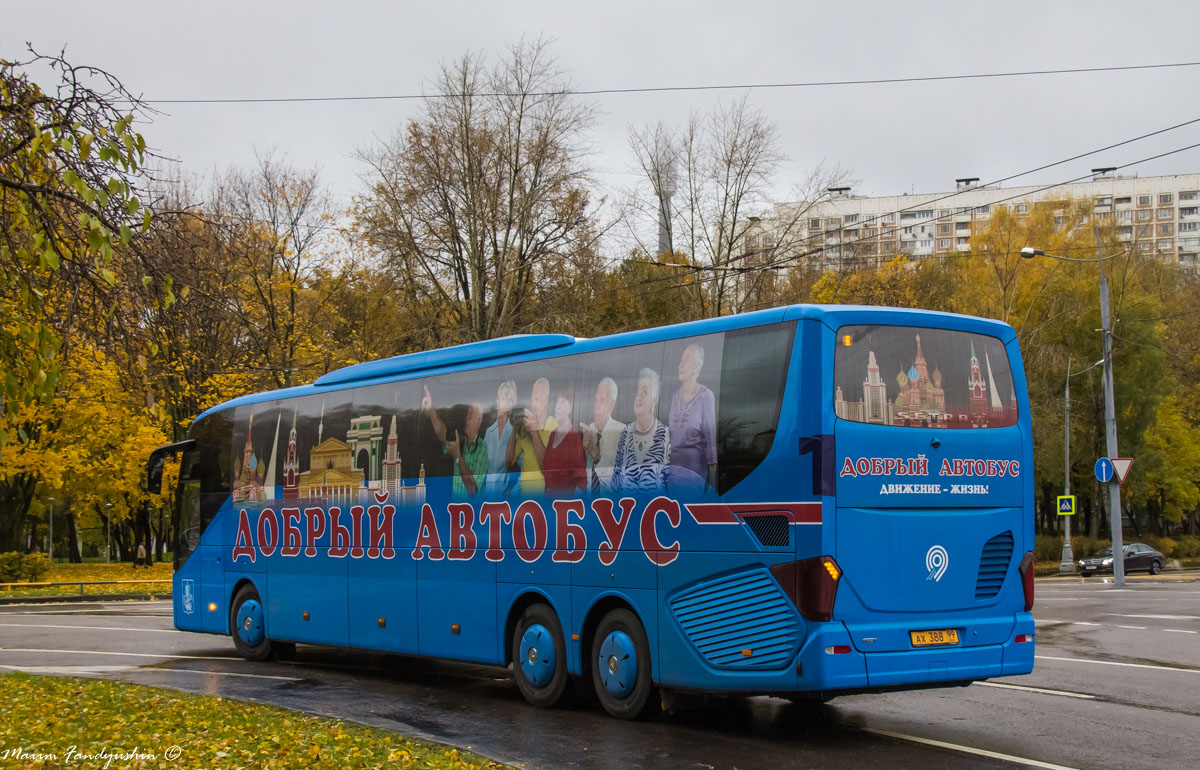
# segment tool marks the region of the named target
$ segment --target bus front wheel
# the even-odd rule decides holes
[[[273,653],[271,641],[266,637],[265,618],[265,610],[258,593],[252,585],[244,585],[235,595],[231,604],[230,617],[230,631],[236,649],[240,655],[249,660],[260,661],[269,659]]]
[[[514,676],[524,698],[533,705],[545,708],[557,705],[563,696],[569,681],[566,664],[566,650],[561,626],[554,611],[545,604],[533,604],[525,610],[515,628],[512,640],[512,653]]]
[[[631,720],[644,716],[657,701],[653,697],[653,688],[651,678],[649,646],[645,632],[637,616],[627,609],[615,609],[606,614],[602,619],[593,638],[591,660],[593,687],[604,709],[614,717]]]

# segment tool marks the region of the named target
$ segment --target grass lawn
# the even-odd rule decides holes
[[[105,767],[108,756],[81,759],[79,755],[117,755],[107,767],[231,768],[244,767],[294,768],[299,767],[378,768],[389,766],[433,768],[496,768],[501,766],[469,753],[340,720],[308,716],[270,706],[243,703],[212,696],[201,696],[105,680],[34,676],[12,673],[0,675],[0,705],[6,717],[0,723],[0,765],[7,767],[60,766]],[[67,752],[76,752],[72,762]]]
[[[55,562],[41,582],[78,582],[98,581],[163,580],[155,583],[86,585],[82,587],[84,595],[167,593],[171,592],[172,563],[166,562],[153,564],[149,569],[135,568],[130,563],[93,563],[73,564],[65,562]],[[79,595],[79,586],[51,586],[47,587],[13,587],[0,589],[0,597],[54,596]]]

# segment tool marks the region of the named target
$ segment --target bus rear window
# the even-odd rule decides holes
[[[973,333],[931,328],[891,326],[847,326],[837,331],[834,380],[834,406],[837,417],[850,421],[891,426],[960,429],[1005,427],[1017,423],[1018,412],[1012,372],[1005,348],[997,338]]]

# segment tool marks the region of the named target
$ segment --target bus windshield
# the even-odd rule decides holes
[[[835,359],[834,390],[835,413],[840,419],[887,426],[956,429],[974,429],[1004,427],[1016,424],[1019,415],[1009,358],[1003,344],[994,337],[954,330],[901,326],[846,326],[838,331]]]

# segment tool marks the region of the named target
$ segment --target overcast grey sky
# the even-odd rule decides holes
[[[419,93],[440,63],[472,50],[494,57],[523,35],[553,37],[555,53],[579,89],[821,81],[1199,61],[1200,3],[1190,0],[1136,4],[1126,0],[970,2],[668,2],[613,0],[607,3],[533,2],[233,2],[118,2],[8,2],[3,6],[0,57],[21,58],[26,40],[45,53],[67,46],[68,60],[103,67],[148,99],[278,97]],[[909,84],[754,90],[750,99],[776,123],[791,164],[778,183],[785,190],[821,159],[845,166],[860,183],[854,192],[881,195],[953,189],[955,177],[978,176],[987,181],[1200,116],[1200,67],[1178,69]],[[276,150],[298,168],[320,167],[324,183],[343,202],[360,188],[354,150],[396,130],[420,108],[414,101],[171,106],[142,132],[155,150],[178,160],[186,173],[202,174],[252,162],[255,148]],[[731,92],[598,96],[601,119],[594,133],[596,180],[605,188],[631,184],[627,126],[659,120],[683,122],[691,110],[706,110]],[[1200,141],[1200,124],[1008,184],[1052,183]],[[1200,170],[1200,148],[1137,167],[1139,175],[1190,173]]]

